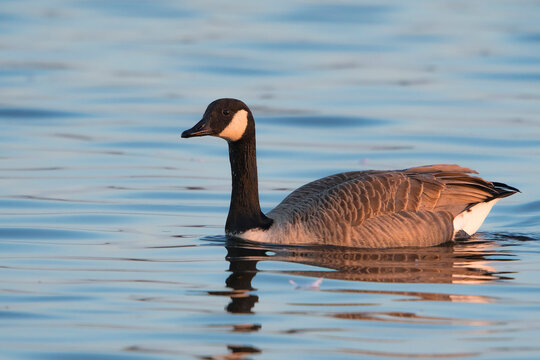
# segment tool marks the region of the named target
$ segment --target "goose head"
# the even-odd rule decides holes
[[[247,134],[250,129],[254,128],[252,115],[250,110],[245,103],[237,99],[223,98],[214,101],[209,104],[201,120],[191,128],[183,132],[181,136],[185,138],[208,135],[222,138],[230,142],[234,142],[240,140]]]

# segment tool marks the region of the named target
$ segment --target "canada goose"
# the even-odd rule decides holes
[[[208,135],[222,138],[228,141],[232,178],[232,189],[230,207],[225,227],[227,235],[260,242],[290,244],[315,244],[370,248],[417,246],[432,246],[456,239],[469,237],[476,232],[493,206],[499,199],[519,192],[516,188],[501,183],[485,181],[479,177],[468,175],[476,171],[456,165],[432,165],[392,171],[358,171],[335,174],[309,183],[292,192],[275,208],[266,215],[262,213],[259,202],[256,154],[255,124],[252,113],[246,104],[236,99],[225,98],[216,100],[208,105],[201,121],[181,134],[183,138]]]

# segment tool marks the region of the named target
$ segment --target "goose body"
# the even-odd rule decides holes
[[[456,165],[429,165],[401,170],[381,171],[355,171],[332,175],[309,183],[292,192],[277,206],[265,215],[261,211],[259,202],[256,157],[255,124],[251,111],[242,101],[234,99],[220,99],[211,103],[205,112],[202,120],[190,129],[183,132],[182,137],[212,135],[228,140],[232,179],[231,203],[225,229],[227,235],[268,243],[297,244],[313,244],[373,248],[416,246],[433,246],[456,239],[469,237],[476,232],[495,203],[501,198],[514,194],[519,190],[505,184],[486,181],[472,174],[476,171]]]

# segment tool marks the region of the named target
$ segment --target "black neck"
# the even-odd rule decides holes
[[[233,142],[229,142],[229,153],[232,177],[232,189],[230,207],[225,229],[227,234],[237,234],[254,228],[268,229],[272,223],[271,219],[267,217],[261,212],[258,191],[258,183],[256,157],[256,146],[254,126],[253,125],[246,128],[246,133],[240,140]]]

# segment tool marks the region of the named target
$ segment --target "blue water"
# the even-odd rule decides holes
[[[538,1],[435,2],[431,1],[327,2],[282,1],[243,3],[155,1],[2,1],[0,8],[0,359],[297,359],[414,358],[533,359],[540,357],[540,134],[540,26]],[[223,229],[229,205],[230,179],[226,144],[218,138],[180,139],[181,132],[199,120],[207,104],[218,97],[237,97],[252,107],[257,123],[260,190],[263,209],[268,211],[292,190],[311,180],[343,170],[392,169],[435,163],[456,163],[478,170],[485,179],[508,183],[523,191],[498,203],[476,237],[456,245],[422,249],[352,250],[247,245],[226,240]]]

